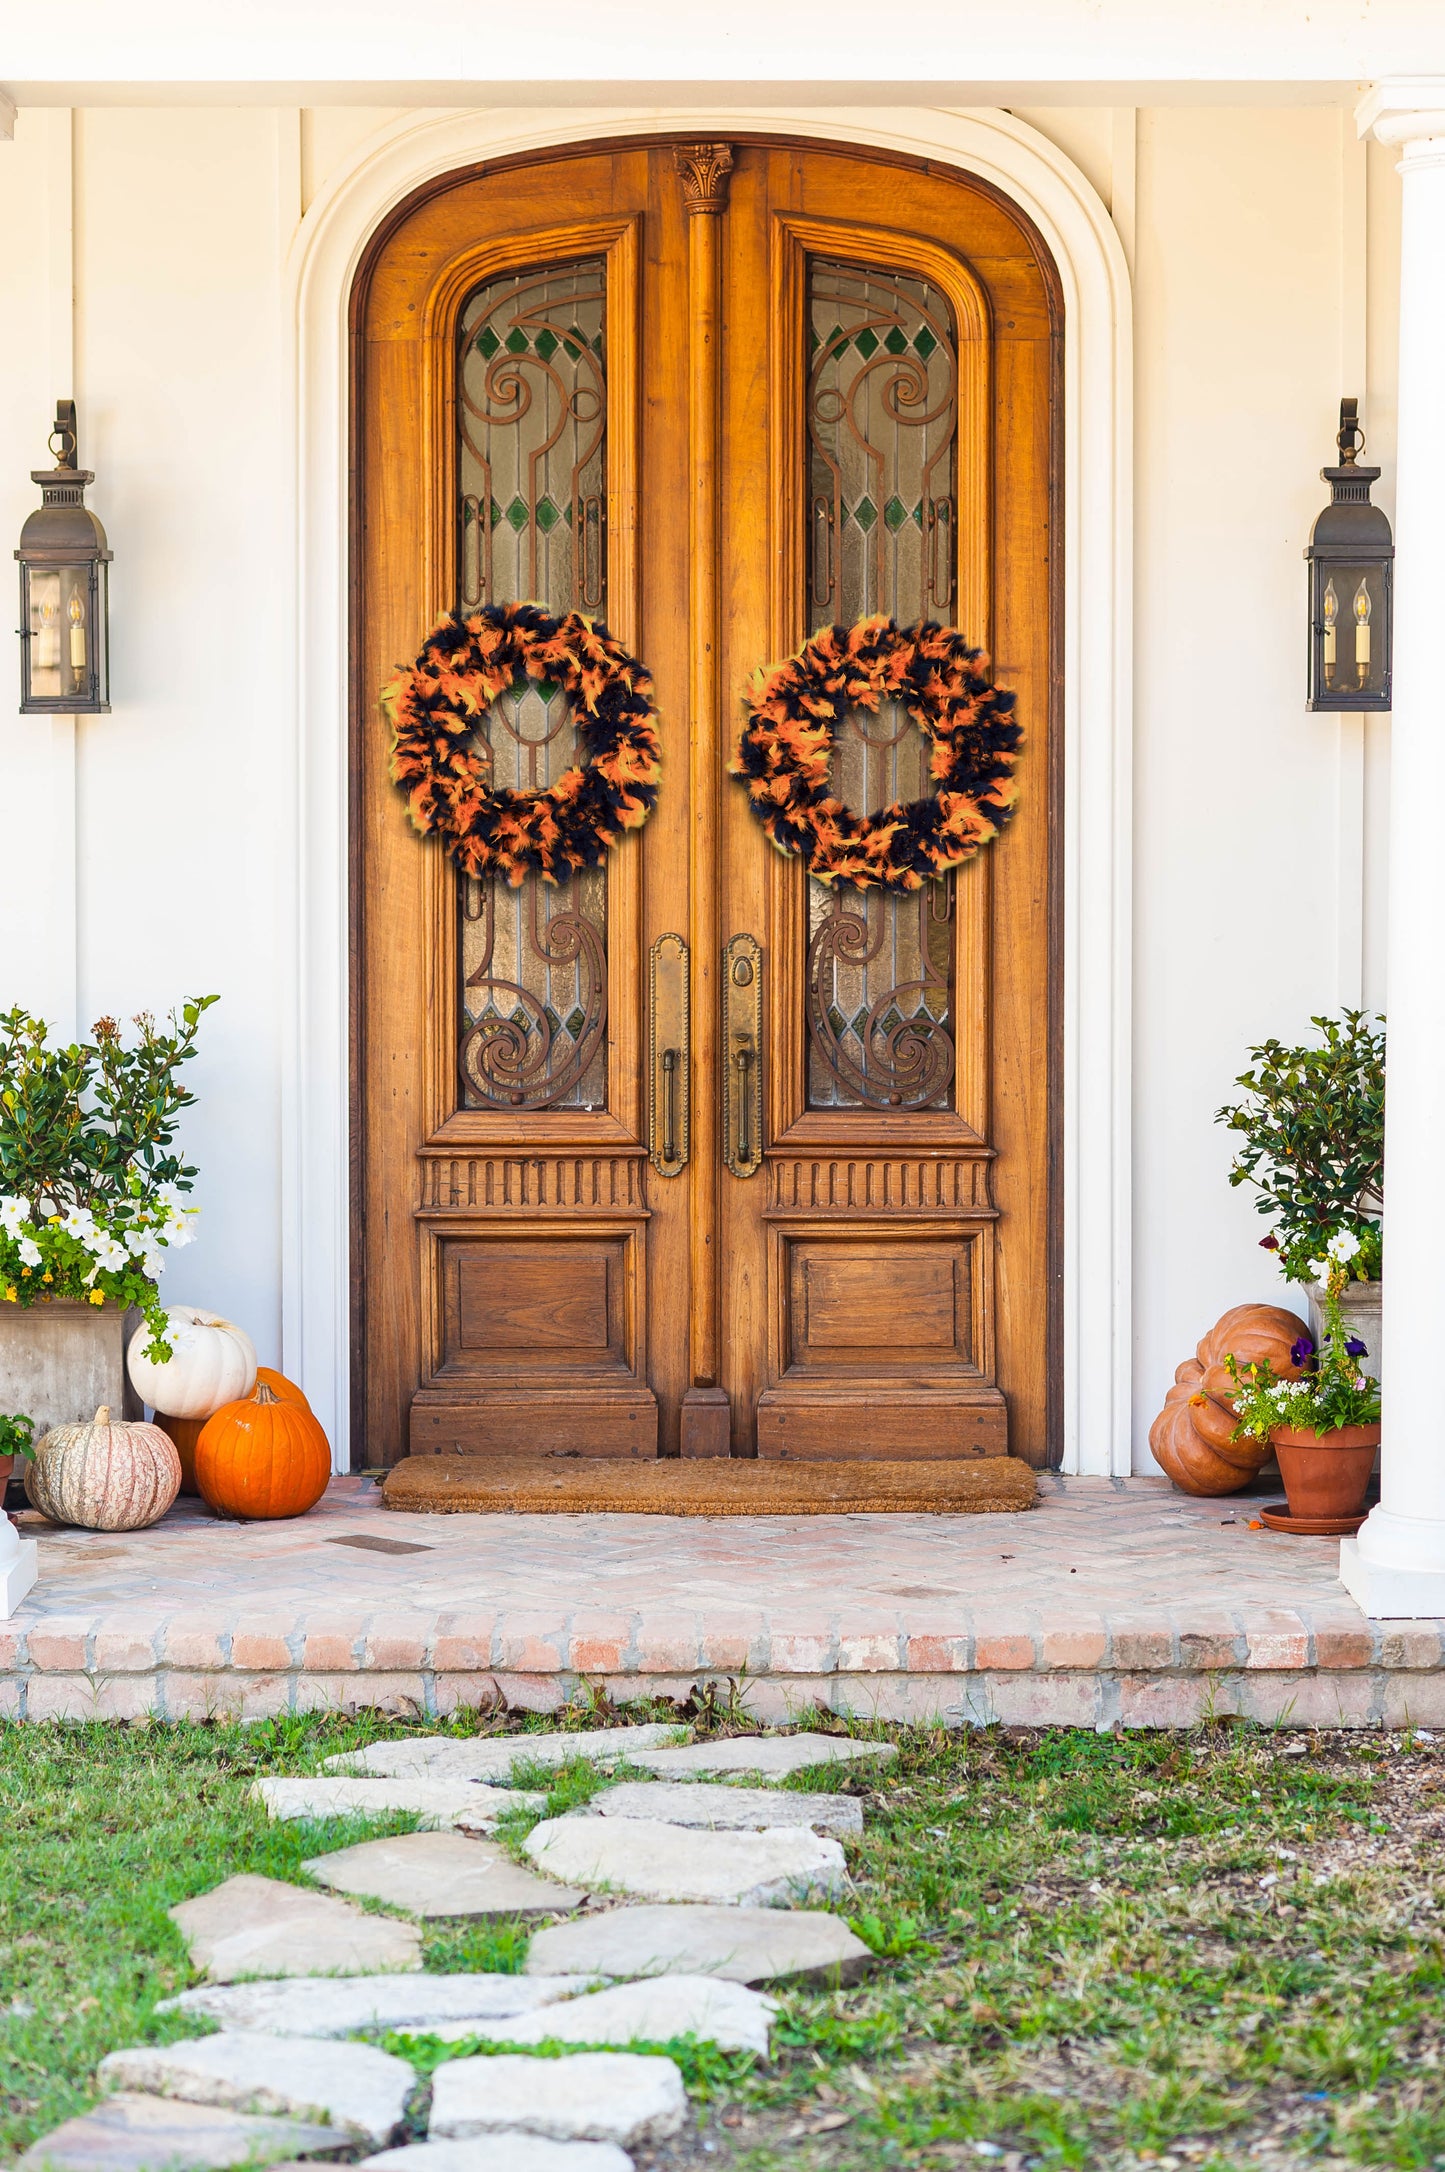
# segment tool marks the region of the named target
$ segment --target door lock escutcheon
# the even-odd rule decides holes
[[[691,1060],[690,1011],[690,956],[687,942],[677,933],[659,935],[650,951],[648,1137],[649,1159],[660,1176],[675,1177],[682,1173],[690,1158],[690,1094]]]
[[[726,1166],[736,1177],[751,1177],[761,1168],[763,1148],[763,955],[760,944],[750,934],[735,934],[724,951],[722,1042],[723,1155]]]

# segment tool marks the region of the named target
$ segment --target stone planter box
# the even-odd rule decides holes
[[[1364,1342],[1368,1353],[1361,1363],[1361,1371],[1380,1379],[1380,1351],[1382,1300],[1382,1282],[1354,1280],[1347,1284],[1341,1298],[1341,1313],[1348,1334]],[[1310,1330],[1318,1348],[1323,1346],[1325,1327],[1322,1288],[1315,1283],[1307,1286]]]
[[[140,1419],[144,1409],[130,1382],[125,1363],[125,1348],[143,1317],[135,1307],[122,1312],[113,1303],[98,1307],[82,1301],[53,1300],[26,1308],[0,1303],[0,1413],[27,1413],[34,1421],[36,1439],[56,1425],[91,1418],[101,1405],[108,1405],[116,1415]]]

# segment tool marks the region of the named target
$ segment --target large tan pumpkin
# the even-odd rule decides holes
[[[175,1445],[159,1427],[144,1423],[113,1421],[109,1408],[102,1405],[91,1422],[54,1428],[43,1437],[25,1471],[25,1488],[32,1505],[54,1522],[103,1531],[137,1530],[157,1521],[173,1503],[180,1487],[181,1466]]]
[[[1261,1305],[1232,1307],[1198,1343],[1195,1358],[1181,1364],[1149,1436],[1151,1450],[1162,1469],[1186,1494],[1216,1496],[1239,1491],[1256,1475],[1272,1451],[1265,1442],[1232,1439],[1237,1419],[1232,1397],[1232,1382],[1223,1359],[1231,1353],[1240,1366],[1268,1360],[1277,1377],[1298,1377],[1300,1370],[1292,1361],[1291,1347],[1308,1329],[1305,1322],[1285,1308]]]
[[[175,1418],[207,1418],[227,1402],[249,1394],[257,1376],[257,1355],[250,1337],[238,1326],[216,1314],[183,1305],[167,1308],[172,1358],[158,1362],[145,1355],[151,1337],[149,1328],[143,1325],[131,1340],[126,1358],[131,1380],[142,1401]]]

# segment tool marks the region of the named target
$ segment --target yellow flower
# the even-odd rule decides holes
[[[17,1294],[14,1284],[5,1286],[4,1297],[6,1301],[17,1301]]]
[[[104,1304],[105,1300],[103,1292],[97,1289],[93,1289],[89,1294],[89,1301],[94,1305],[100,1306]]]
[[[53,1282],[53,1274],[48,1269],[42,1277],[42,1283],[49,1284]]]
[[[22,1279],[30,1279],[31,1269],[27,1266],[23,1266],[21,1272]]]

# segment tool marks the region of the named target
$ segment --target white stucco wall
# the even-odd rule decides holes
[[[165,108],[20,112],[14,144],[0,144],[0,321],[17,328],[0,381],[0,535],[19,533],[55,396],[72,390],[112,547],[115,711],[74,731],[15,715],[13,650],[0,682],[0,1001],[23,1000],[70,1025],[214,989],[186,1142],[202,1169],[203,1235],[167,1278],[168,1299],[209,1303],[245,1321],[266,1356],[279,1357],[281,1004],[295,909],[283,840],[295,753],[278,721],[288,540],[283,415],[283,256],[302,210],[387,109]],[[1113,208],[1136,277],[1135,1459],[1174,1365],[1226,1304],[1280,1294],[1246,1198],[1227,1189],[1228,1144],[1210,1120],[1252,1038],[1300,1031],[1310,1011],[1381,996],[1382,827],[1388,780],[1388,727],[1305,715],[1303,547],[1321,500],[1340,393],[1358,391],[1391,506],[1396,182],[1388,154],[1365,156],[1337,104],[1289,107],[1014,108],[1066,150]]]

